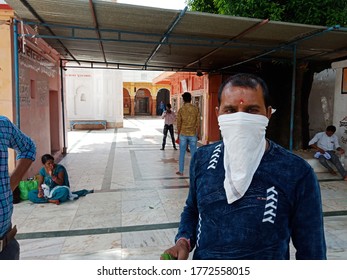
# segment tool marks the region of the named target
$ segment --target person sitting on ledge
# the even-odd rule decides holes
[[[338,137],[334,134],[336,131],[336,127],[330,124],[326,129],[326,131],[317,133],[309,142],[309,146],[317,150],[315,157],[319,159],[320,164],[327,168],[330,173],[334,175],[338,175],[328,162],[332,163],[336,167],[337,171],[342,175],[343,180],[347,181],[347,173],[342,165],[338,156],[335,151],[336,150],[338,154],[342,155],[345,153],[344,149],[339,146]]]
[[[91,190],[85,190],[85,189],[73,192],[71,192],[69,180],[67,171],[63,165],[54,163],[54,158],[51,154],[46,154],[41,157],[42,164],[45,165],[40,169],[38,177],[38,189],[30,191],[28,194],[28,199],[34,203],[53,203],[58,205],[69,200],[73,200],[86,195],[95,191]]]

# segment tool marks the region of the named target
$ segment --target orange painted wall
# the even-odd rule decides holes
[[[13,79],[13,71],[12,50],[12,30],[11,25],[5,23],[1,23],[0,26],[0,92],[0,113],[8,118],[13,121],[15,113],[14,109],[15,109],[13,85],[12,81]],[[0,5],[0,22],[3,20],[7,20],[13,16],[13,11],[6,5]],[[13,169],[15,160],[15,156],[13,151],[9,149],[9,168]]]
[[[209,96],[208,100],[209,112],[208,125],[209,129],[208,138],[208,142],[214,142],[220,140],[220,132],[217,117],[215,112],[215,108],[218,107],[218,91],[220,86],[222,82],[222,76],[220,75],[209,75]]]
[[[60,86],[59,57],[58,53],[42,40],[38,39],[31,41],[28,38],[25,42],[19,41],[19,65],[20,119],[20,129],[35,141],[37,148],[37,155],[36,160],[24,177],[31,177],[36,174],[42,165],[40,161],[41,156],[46,153],[58,152],[53,156],[58,157],[63,150],[63,137],[64,133],[62,121],[62,106],[60,90]],[[15,89],[13,47],[13,11],[9,7],[0,6],[0,19],[9,21],[0,23],[0,106],[1,114],[7,116],[12,122],[16,123],[16,100]],[[9,161],[9,168],[11,173],[15,165],[15,154],[11,150]],[[25,29],[33,32],[29,26]]]
[[[182,102],[181,94],[185,91],[191,92],[193,97],[198,96],[202,97],[202,102],[203,106],[202,111],[202,139],[199,141],[203,144],[206,144],[220,140],[220,133],[217,119],[215,109],[218,105],[218,90],[224,78],[224,76],[217,74],[210,75],[206,74],[200,77],[195,74],[197,73],[177,72],[168,77],[164,77],[170,80],[172,89],[171,94],[171,99],[177,100],[177,109],[182,106]]]
[[[130,115],[131,113],[131,100],[129,92],[124,88],[123,89],[123,114],[126,115]]]

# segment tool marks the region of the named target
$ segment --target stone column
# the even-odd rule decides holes
[[[152,105],[152,116],[156,116],[157,112],[157,101],[156,97],[157,97],[156,87],[154,86],[153,85],[151,90],[152,102],[153,100]]]
[[[157,106],[157,100],[153,98],[152,107],[152,116],[156,116]]]
[[[135,116],[135,106],[134,101],[135,103],[135,99],[132,95],[130,98],[130,104],[131,102],[130,107],[130,114],[131,116]]]

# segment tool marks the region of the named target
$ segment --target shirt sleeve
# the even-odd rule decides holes
[[[326,259],[326,244],[324,232],[323,217],[321,196],[319,183],[312,169],[310,169],[310,172],[300,180],[296,188],[294,208],[292,219],[292,238],[293,244],[296,249],[296,259],[303,260],[309,260]]]
[[[181,129],[182,121],[181,108],[178,112],[177,117],[177,129],[180,133]]]
[[[45,178],[46,174],[44,167],[42,167],[39,171],[39,175],[40,175]]]
[[[309,146],[318,142],[319,138],[317,133],[309,142],[308,144]]]
[[[189,191],[185,206],[182,213],[179,227],[178,232],[175,238],[175,244],[179,238],[184,238],[189,240],[191,251],[195,247],[196,241],[196,230],[198,222],[199,216],[197,204],[196,193],[196,185],[195,183],[197,163],[196,164],[196,159],[197,151],[193,157],[191,161],[190,168],[190,184]]]
[[[17,128],[13,123],[9,121],[9,123],[11,127],[10,132],[9,147],[13,149],[17,152],[16,160],[17,158],[17,160],[25,158],[26,159],[30,159],[34,161],[36,157],[36,146],[33,140]]]

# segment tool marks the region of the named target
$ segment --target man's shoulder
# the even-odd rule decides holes
[[[314,144],[312,141],[316,142],[320,140],[324,135],[326,133],[322,132],[318,132],[317,134],[316,132],[309,142],[311,142],[311,144]]]
[[[209,144],[199,147],[197,151],[198,151],[198,155],[201,157],[207,157],[207,158],[211,157],[212,154],[218,151],[220,153],[222,153],[224,149],[223,143],[222,139],[221,141],[219,141]]]
[[[196,106],[190,103],[189,104],[190,106],[194,111],[199,112],[199,108]]]
[[[61,169],[66,170],[65,166],[61,164],[57,163],[59,164],[56,164],[56,168],[57,168]]]
[[[334,137],[332,138],[338,140],[338,136],[335,134],[334,134],[330,137]]]
[[[327,134],[324,133],[326,132],[321,131],[323,132],[319,132],[315,134],[316,135],[314,136],[319,138]]]
[[[10,121],[6,116],[0,115],[0,122],[6,123],[10,123]]]
[[[197,149],[195,156],[196,158],[196,162],[198,166],[203,167],[204,165],[208,165],[211,161],[212,158],[215,165],[219,162],[220,158],[223,162],[223,158],[222,155],[224,151],[224,148],[223,141],[219,141],[214,143],[213,143],[202,146]]]
[[[307,161],[298,155],[292,152],[280,145],[272,141],[270,141],[270,155],[272,155],[276,160],[286,162],[284,163],[289,164],[302,165],[308,167],[310,166]]]
[[[2,116],[1,114],[0,119],[0,126],[2,130],[2,133],[11,133],[12,129],[16,126],[5,116]]]

